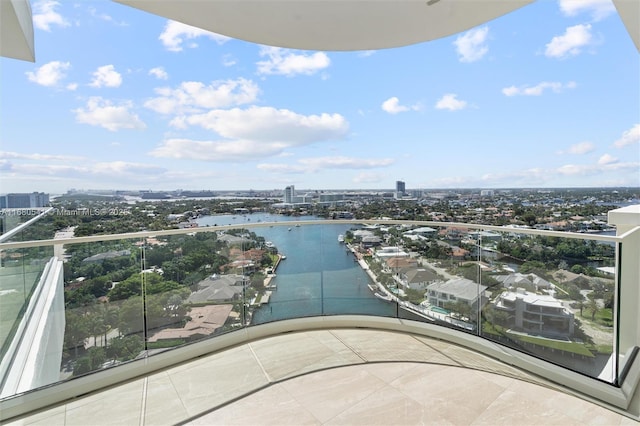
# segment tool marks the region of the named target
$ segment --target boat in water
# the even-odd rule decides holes
[[[338,236],[338,242],[340,243],[344,243],[344,236],[345,235],[341,234],[339,235]]]
[[[377,292],[373,294],[380,299],[385,301],[390,302],[392,301],[392,297],[389,295],[383,295]]]

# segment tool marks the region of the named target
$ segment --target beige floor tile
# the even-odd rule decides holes
[[[326,335],[320,335],[312,333],[297,333],[290,335],[280,336],[251,343],[251,347],[259,361],[271,380],[275,381],[326,368],[364,362],[360,358],[335,338],[331,339]]]
[[[390,361],[388,362],[368,363],[362,367],[371,374],[379,378],[388,384],[402,376],[412,373],[420,363],[406,362],[396,362]]]
[[[366,398],[374,392],[386,386],[385,382],[370,373],[362,366],[355,367],[342,367],[309,374],[282,383],[282,387],[285,389],[320,421],[324,423]]]
[[[427,408],[407,397],[400,392],[390,386],[386,386],[381,389],[373,393],[363,400],[350,407],[339,415],[330,420],[325,423],[327,425],[364,425],[369,426],[382,425],[386,426],[391,425],[416,425],[427,424],[428,416]]]
[[[582,424],[603,425],[616,425],[620,423],[621,419],[620,415],[583,399],[534,384],[514,380],[509,389],[512,392],[523,395],[525,399],[532,402],[546,410],[552,410],[560,412],[572,419]]]
[[[476,418],[471,424],[475,426],[486,425],[506,426],[555,425],[561,426],[584,425],[584,423],[579,422],[564,414],[563,412],[547,408],[527,398],[527,394],[507,390],[500,395],[487,409]],[[527,390],[529,392],[535,392],[539,389],[532,388]]]
[[[479,353],[454,344],[418,336],[417,339],[424,342],[435,350],[436,350],[456,364],[471,368],[492,372],[505,376],[521,378],[531,381],[536,381],[540,379],[523,371],[492,358]]]
[[[11,422],[1,423],[5,426],[18,426],[35,425],[50,426],[65,425],[65,415],[66,407],[63,405],[34,414],[25,418]]]
[[[245,425],[249,426],[260,425],[294,425],[298,426],[313,425],[321,424],[307,409],[297,401],[279,384],[274,384],[263,390],[257,392],[249,397],[204,415],[188,423],[188,425]]]
[[[337,330],[333,333],[340,338],[344,343],[350,347],[360,356],[369,362],[388,361],[407,361],[430,362],[446,364],[452,364],[450,360],[421,341],[416,339],[412,335],[382,331],[360,330]]]
[[[143,424],[150,426],[179,423],[190,418],[193,425],[468,425],[596,425],[631,426],[639,423],[599,406],[564,393],[555,387],[538,385],[542,380],[485,356],[455,345],[429,338],[388,331],[335,329],[286,334],[242,345],[177,366],[136,381],[109,389],[11,423],[15,426],[32,424],[49,425],[139,425],[143,415]]]
[[[141,415],[144,384],[144,378],[133,382],[121,385],[96,394],[91,395],[69,403],[66,407],[66,415],[65,424],[68,426],[77,425],[81,426],[92,425],[126,425],[139,424]]]
[[[436,409],[439,416],[450,421],[454,424],[469,424],[485,410],[506,388],[497,384],[485,377],[489,373],[483,373],[459,367],[424,365],[413,371],[411,375],[404,376],[391,383],[394,387],[410,398],[431,409]]]
[[[204,358],[203,362],[199,363],[192,368],[181,368],[177,371],[172,369],[167,372],[174,387],[189,415],[194,416],[233,399],[251,392],[267,384],[267,377],[246,344],[233,350],[229,353],[220,353]]]
[[[144,424],[150,425],[169,424],[174,424],[185,420],[189,416],[180,396],[174,387],[171,378],[167,372],[161,372],[148,377],[146,394],[144,418]]]

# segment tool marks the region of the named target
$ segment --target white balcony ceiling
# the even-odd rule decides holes
[[[397,47],[432,40],[461,32],[503,15],[535,1],[529,0],[286,0],[113,0],[139,9],[196,27],[235,38],[267,45],[313,50],[364,50]],[[29,0],[0,0],[0,56],[31,61],[35,60],[32,16]],[[636,47],[640,52],[640,0],[612,0]]]
[[[536,0],[161,0],[113,0],[121,3],[186,24],[231,37],[266,45],[311,50],[334,50],[339,51],[376,49],[396,47],[432,40],[465,31],[531,3]],[[637,49],[640,50],[640,0],[613,0],[616,7]],[[531,26],[541,23],[531,22]]]
[[[346,0],[180,0],[114,0],[121,3],[180,22],[231,37],[266,45],[300,49],[340,51],[377,49],[396,47],[440,38],[464,31],[515,10],[535,0]]]
[[[0,56],[31,61],[35,61],[34,50],[34,40],[32,16],[30,5],[28,0],[0,0]]]

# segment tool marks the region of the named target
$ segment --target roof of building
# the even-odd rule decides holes
[[[155,342],[159,340],[176,339],[181,339],[188,338],[195,335],[208,335],[224,325],[233,308],[232,304],[225,304],[223,305],[211,305],[200,307],[193,307],[189,313],[191,320],[187,322],[183,328],[172,328],[164,329],[156,333],[149,338],[149,342]]]
[[[499,297],[504,300],[514,301],[518,298],[522,299],[526,304],[544,307],[548,307],[564,309],[562,302],[552,296],[548,295],[542,295],[529,292],[525,291],[506,291]]]
[[[243,287],[243,282],[247,282],[247,278],[237,274],[229,274],[225,275],[213,275],[197,283],[199,289],[190,295],[187,301],[191,303],[201,303],[210,302],[231,300],[238,295],[242,293]]]
[[[431,282],[439,279],[438,275],[433,271],[429,269],[425,268],[418,268],[412,269],[403,273],[406,277],[408,283],[418,283]]]
[[[487,288],[487,287],[465,278],[456,278],[445,282],[439,281],[433,283],[427,286],[427,289],[449,294],[461,299],[468,300],[473,300],[477,299],[479,293],[484,292]]]
[[[497,281],[502,282],[505,287],[516,287],[524,285],[531,285],[543,288],[547,288],[551,287],[551,283],[544,279],[534,274],[511,273],[513,274],[496,276],[494,277]]]

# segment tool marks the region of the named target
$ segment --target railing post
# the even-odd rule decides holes
[[[617,289],[618,311],[616,328],[617,334],[617,346],[619,367],[617,371],[622,371],[633,348],[640,346],[640,317],[638,309],[640,305],[640,258],[640,205],[633,205],[608,212],[608,224],[616,226],[618,236],[624,236],[621,245],[618,263],[619,267],[618,274],[619,289]]]

